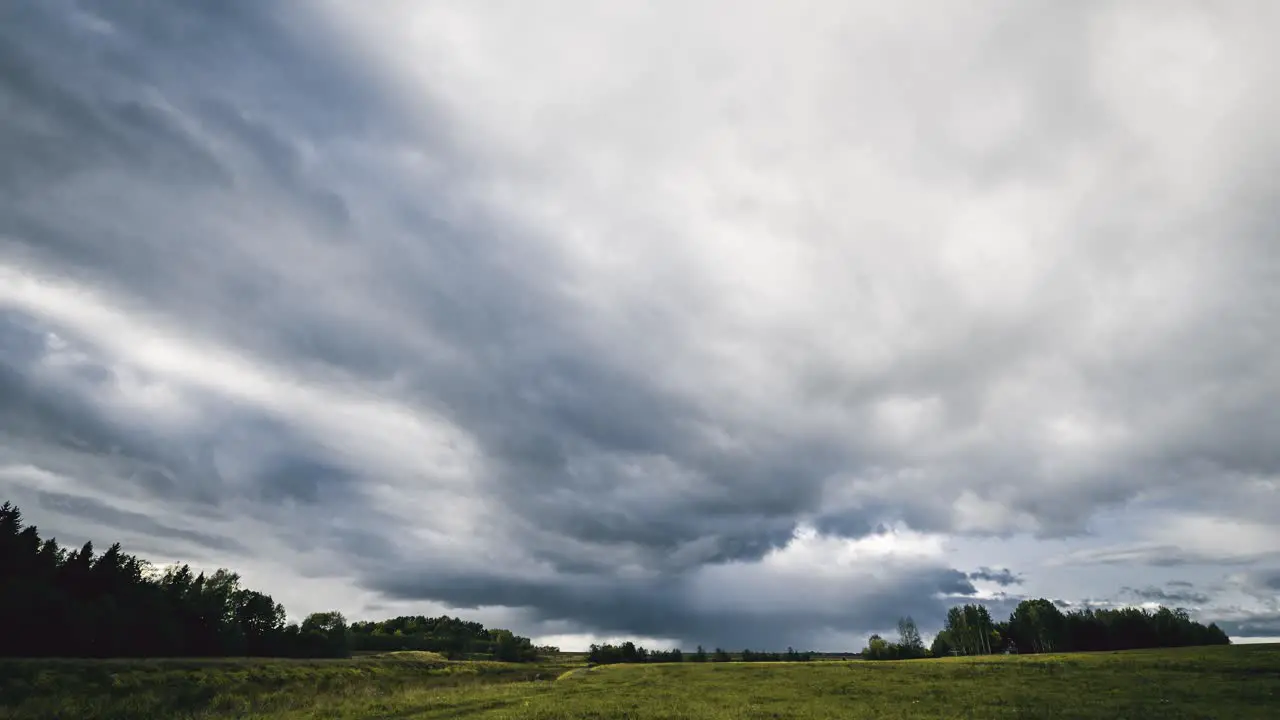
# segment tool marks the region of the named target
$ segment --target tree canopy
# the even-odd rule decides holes
[[[976,603],[953,607],[948,611],[944,627],[935,637],[928,653],[933,656],[987,654],[1005,652],[1030,653],[1114,650],[1201,645],[1229,644],[1231,639],[1214,623],[1206,626],[1191,619],[1186,610],[1161,607],[1154,610],[1132,607],[1109,609],[1085,608],[1064,613],[1052,601],[1041,598],[1024,600],[1017,605],[1007,621],[994,622],[987,608]],[[873,635],[862,655],[869,659],[894,659],[923,656],[903,649],[914,628],[914,623],[899,624],[902,640],[897,644],[889,643],[877,635]]]
[[[492,630],[454,618],[397,618],[379,623],[348,623],[339,611],[314,613],[298,624],[286,624],[286,610],[269,595],[242,586],[238,574],[222,568],[210,574],[196,573],[187,565],[168,567],[161,572],[143,560],[123,552],[118,542],[99,555],[91,542],[77,549],[62,548],[55,539],[41,539],[37,527],[24,525],[21,510],[7,502],[0,506],[0,614],[7,622],[0,655],[14,657],[60,656],[73,657],[258,656],[345,657],[353,650],[431,649],[456,655],[481,654],[501,660],[524,661],[537,657],[530,641],[507,630]]]

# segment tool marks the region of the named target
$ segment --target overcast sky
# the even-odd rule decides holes
[[[0,8],[0,494],[62,543],[116,541],[149,560],[231,568],[299,616],[336,607],[352,619],[450,612],[573,648],[599,638],[639,638],[652,644],[852,650],[907,612],[932,632],[949,605],[982,598],[1002,617],[1023,596],[1092,604],[1166,603],[1218,622],[1235,637],[1280,636],[1280,87],[1280,5],[1272,2],[594,2],[586,1],[177,2],[41,0]]]

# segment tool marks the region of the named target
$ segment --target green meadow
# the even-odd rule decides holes
[[[342,660],[0,660],[0,719],[309,718],[409,720],[420,718],[1072,718],[1280,718],[1280,645],[1255,645],[1052,655],[992,656],[887,662],[823,661],[804,663],[695,663],[585,667],[580,656],[563,656],[537,664],[449,661],[431,653],[395,653]]]

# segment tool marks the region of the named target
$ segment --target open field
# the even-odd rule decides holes
[[[493,663],[450,663],[426,652],[329,661],[241,660],[213,661],[0,661],[0,718],[372,718],[409,720],[424,718],[938,718],[1275,718],[1280,707],[1280,644],[1062,655],[966,658],[897,662],[860,662],[680,664],[586,668],[563,661],[530,666]]]
[[[404,652],[347,659],[268,659],[244,658],[130,660],[20,660],[0,659],[0,719],[25,718],[310,718],[412,717],[400,714],[416,699],[471,687],[489,688],[503,683],[531,683],[543,678],[550,680],[571,667],[560,663],[518,664],[487,662],[449,662],[433,652]]]

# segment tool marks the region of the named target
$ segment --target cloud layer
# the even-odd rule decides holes
[[[338,604],[351,614],[467,608],[544,636],[640,636],[673,642],[831,646],[889,626],[905,610],[930,622],[957,596],[1009,602],[1007,591],[1069,599],[1181,601],[1242,625],[1280,611],[1264,579],[1277,565],[1280,259],[1274,215],[1280,110],[1265,71],[1277,59],[1265,29],[1279,19],[1271,5],[990,3],[974,6],[744,3],[728,18],[712,3],[652,3],[626,12],[585,3],[404,2],[370,13],[336,2],[286,8],[242,1],[182,8],[55,1],[22,7],[0,31],[0,491],[61,537],[119,537],[150,558],[233,565],[299,613]]]

